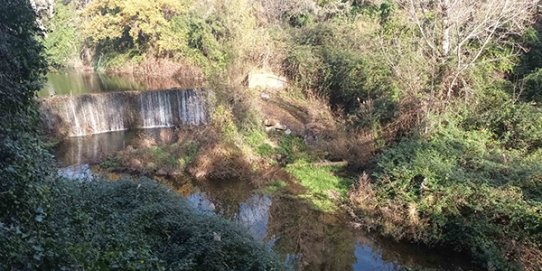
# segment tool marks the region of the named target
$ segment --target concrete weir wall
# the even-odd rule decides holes
[[[208,120],[208,91],[196,89],[169,89],[167,90],[136,91],[112,92],[80,95],[76,96],[58,96],[39,100],[40,115],[46,130],[51,133],[67,136],[80,136],[133,129],[190,126],[197,126],[206,124]]]

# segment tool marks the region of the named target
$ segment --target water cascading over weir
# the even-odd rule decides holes
[[[129,91],[87,94],[75,96],[57,96],[43,99],[39,102],[42,121],[48,132],[72,137],[134,129],[192,126],[197,126],[206,124],[208,120],[208,91],[196,89],[169,89],[167,90],[137,91]]]

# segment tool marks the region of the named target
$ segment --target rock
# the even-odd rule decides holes
[[[273,119],[266,119],[265,121],[264,119],[265,130],[268,132],[276,130],[286,130],[287,128],[286,126],[282,124],[278,121]]]
[[[150,170],[152,170],[156,169],[156,164],[152,162],[148,162],[146,165],[146,168]]]
[[[131,152],[135,150],[133,146],[132,145],[128,145],[126,148],[126,151]]]
[[[172,176],[179,176],[183,175],[183,171],[180,169],[175,169],[173,170],[169,173],[171,177]]]
[[[267,93],[266,92],[262,92],[260,95],[261,99],[265,100],[269,100],[270,99],[270,95]]]
[[[161,168],[157,170],[156,175],[161,176],[166,176],[168,175],[167,171],[163,168]]]
[[[89,182],[93,180],[94,179],[94,175],[92,173],[90,166],[87,164],[83,164],[81,165],[77,165],[71,166],[64,168],[59,169],[58,171],[58,175],[64,178],[71,180],[77,180],[81,182]]]
[[[139,159],[133,158],[130,160],[130,164],[129,164],[131,168],[136,169],[141,169],[142,167],[142,163]]]
[[[253,72],[248,73],[247,80],[247,84],[249,89],[256,89],[279,90],[286,88],[288,83],[286,78],[282,76],[279,76],[269,72]]]
[[[268,127],[278,125],[280,125],[280,122],[274,119],[265,119],[264,121],[264,125]]]
[[[287,135],[293,134],[291,133],[293,132],[289,129],[287,129],[283,132]]]

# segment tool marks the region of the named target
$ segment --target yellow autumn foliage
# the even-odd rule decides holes
[[[86,18],[82,26],[82,32],[85,38],[93,43],[99,43],[106,40],[113,41],[127,41],[138,47],[152,44],[159,39],[160,35],[168,25],[168,21],[173,17],[187,12],[189,5],[189,1],[179,0],[156,0],[152,1],[130,0],[97,0],[89,4],[82,12],[83,17]]]

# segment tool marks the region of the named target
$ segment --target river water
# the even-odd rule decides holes
[[[282,258],[285,264],[295,270],[478,270],[461,255],[450,251],[423,248],[412,244],[395,242],[354,228],[348,223],[349,219],[342,213],[332,214],[319,211],[293,193],[270,193],[263,189],[257,189],[246,183],[234,180],[228,181],[203,183],[184,178],[178,179],[170,179],[155,177],[155,180],[170,187],[184,197],[195,208],[204,215],[217,215],[222,216],[238,224],[255,238],[277,252]],[[141,137],[151,138],[158,144],[168,144],[177,140],[175,130],[163,128],[105,133],[89,136],[68,138],[60,142],[55,149],[55,153],[61,174],[67,177],[92,179],[100,170],[93,170],[93,166],[119,151],[135,146]],[[71,79],[70,75],[50,75],[48,87],[44,91],[57,93],[55,95],[71,95],[92,92],[127,90],[99,83],[97,89],[95,80],[81,80],[85,76],[79,75]],[[122,85],[129,89],[138,86],[130,78],[124,79],[120,78],[114,85]],[[112,180],[124,175],[108,173],[101,173]],[[49,89],[56,88],[54,80],[58,80],[67,88]],[[70,87],[81,83],[81,90]],[[85,75],[95,79],[100,75]]]
[[[183,80],[177,79],[126,74],[111,74],[87,72],[82,72],[70,70],[67,71],[47,74],[47,81],[42,90],[38,92],[38,97],[48,97],[58,95],[76,95],[92,93],[97,93],[117,91],[142,90],[177,88],[189,88],[198,86],[202,83],[191,80]]]

